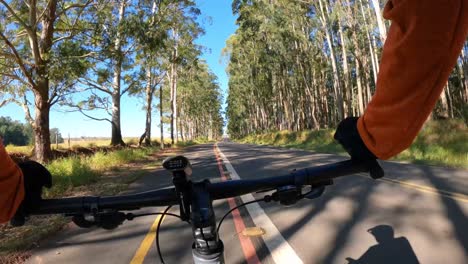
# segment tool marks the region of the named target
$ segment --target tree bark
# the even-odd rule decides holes
[[[151,145],[151,136],[152,114],[152,102],[153,98],[154,90],[152,79],[151,66],[146,65],[146,77],[147,81],[145,90],[146,100],[146,114],[145,131],[145,135],[144,139],[145,143],[147,146]]]
[[[350,110],[351,104],[349,100],[348,95],[350,94],[349,87],[349,70],[348,63],[346,46],[345,39],[343,35],[342,25],[341,24],[340,20],[338,20],[339,22],[338,26],[339,28],[339,32],[341,44],[342,51],[343,71],[343,81],[344,85],[343,90],[344,106],[344,110],[345,108],[347,113],[344,113],[348,115],[350,114]]]
[[[50,123],[49,117],[50,109],[50,105],[48,101],[48,93],[43,93],[35,92],[35,117],[33,125],[34,135],[35,140],[34,143],[34,149],[35,159],[40,162],[46,162],[50,160],[52,156],[49,125]],[[40,82],[38,89],[43,91],[46,89],[40,87],[48,87],[48,80],[44,80]]]
[[[164,149],[164,130],[163,113],[163,88],[164,87],[160,86],[159,91],[159,95],[160,117],[160,148],[163,149]]]
[[[342,120],[344,116],[343,102],[341,85],[340,74],[337,66],[337,62],[334,48],[331,35],[329,28],[328,7],[323,5],[323,0],[319,0],[319,4],[321,12],[321,20],[324,31],[325,29],[325,34],[330,54],[330,59],[332,64],[334,89],[335,99],[336,99],[337,115],[338,120]]]
[[[177,33],[173,28],[172,32],[175,43],[173,52],[171,60],[170,81],[171,101],[170,99],[171,107],[171,144],[177,143],[178,139],[177,126],[177,65],[176,61],[178,54],[178,46]]]
[[[111,141],[111,145],[126,145],[123,141],[121,131],[120,113],[121,88],[121,76],[123,59],[121,37],[122,39],[122,35],[119,30],[116,36],[114,47],[115,49],[115,60],[113,81],[112,102],[112,120],[111,124],[112,128]],[[119,25],[124,20],[126,1],[121,1],[119,9]]]
[[[36,160],[40,162],[46,162],[50,160],[52,156],[49,127],[50,123],[49,117],[50,111],[49,89],[48,60],[44,58],[52,48],[52,43],[54,32],[54,23],[57,17],[56,16],[57,0],[48,1],[44,16],[41,20],[42,28],[39,41],[37,38],[35,24],[31,24],[35,29],[28,31],[31,53],[37,68],[37,76],[36,83],[31,83],[32,89],[34,93],[35,109],[35,118],[33,124],[35,142],[34,153]],[[31,3],[29,7],[30,13],[30,22],[36,22],[36,15],[37,8],[36,3]]]
[[[449,117],[449,106],[446,94],[448,83],[448,81],[441,94],[440,99],[440,111],[438,112],[438,116],[439,118],[443,118],[445,119]]]
[[[121,132],[120,111],[121,107],[120,106],[121,97],[119,92],[114,91],[112,94],[112,118],[111,127],[112,125],[111,144],[113,146],[119,145],[121,146],[126,145],[124,144]]]
[[[461,52],[461,63],[460,68],[461,66],[461,73],[459,74],[463,75],[463,92],[464,102],[467,103],[468,103],[468,60],[466,56],[465,49],[465,47],[464,46]]]
[[[361,73],[359,60],[356,57],[355,59],[356,67],[356,71],[357,89],[358,107],[359,116],[360,115],[362,115],[364,111],[363,94],[363,92],[361,80]]]
[[[372,0],[373,5],[377,20],[378,27],[379,29],[380,37],[382,44],[384,43],[386,39],[387,33],[386,27],[383,21],[382,14],[380,7],[380,5],[379,0]]]

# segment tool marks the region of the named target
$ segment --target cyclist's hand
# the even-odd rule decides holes
[[[365,161],[372,160],[376,160],[377,158],[365,145],[360,136],[357,129],[357,123],[358,117],[348,117],[343,120],[339,123],[334,135],[334,139],[338,141],[349,154],[353,160]]]
[[[10,221],[11,225],[16,226],[20,226],[24,225],[25,219],[29,214],[31,210],[37,208],[42,200],[42,188],[45,187],[50,188],[52,185],[52,178],[50,172],[43,166],[41,164],[34,161],[26,161],[18,164],[23,173],[24,181],[24,185],[25,197],[14,216]]]

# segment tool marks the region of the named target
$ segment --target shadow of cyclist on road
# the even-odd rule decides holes
[[[402,264],[420,264],[408,240],[404,237],[394,238],[394,231],[392,227],[388,225],[378,225],[368,230],[368,232],[374,236],[378,244],[372,246],[358,259],[346,258],[349,264],[368,264],[372,263],[385,264],[395,263]]]

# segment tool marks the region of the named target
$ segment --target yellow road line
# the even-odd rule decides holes
[[[131,264],[142,264],[150,248],[156,237],[156,229],[158,225],[158,223],[162,216],[158,215],[155,220],[146,236],[145,237],[130,263]],[[165,217],[163,217],[161,221],[163,221]]]
[[[432,194],[441,196],[465,203],[468,203],[468,196],[460,193],[453,192],[442,190],[435,188],[427,186],[415,184],[409,182],[386,178],[382,178],[377,180],[382,181],[383,181],[400,185],[400,186],[419,191]],[[364,177],[368,177],[369,176],[363,174],[359,174],[359,175]]]

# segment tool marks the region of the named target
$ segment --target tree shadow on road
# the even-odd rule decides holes
[[[369,263],[390,264],[398,263],[411,264],[420,264],[407,238],[403,237],[394,238],[394,231],[392,227],[388,225],[379,225],[368,230],[369,233],[375,237],[377,244],[370,247],[362,256],[357,259],[349,258],[351,257],[346,258],[349,264],[365,264]]]
[[[442,179],[435,176],[432,171],[431,167],[421,167],[424,173],[427,178],[431,183],[439,192],[439,197],[443,205],[444,205],[447,218],[452,224],[455,236],[458,241],[463,248],[466,256],[468,254],[468,220],[466,216],[457,201],[447,195],[443,190],[449,190],[451,189],[448,183]]]

